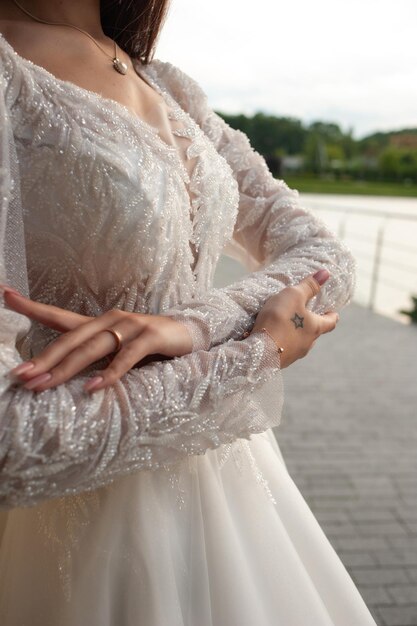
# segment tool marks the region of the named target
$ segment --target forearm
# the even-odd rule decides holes
[[[220,289],[214,288],[205,293],[203,297],[182,304],[163,313],[186,325],[192,336],[194,349],[208,349],[230,338],[239,338],[246,331],[252,328],[257,315],[269,297],[279,292],[287,286],[296,284],[303,278],[323,268],[329,270],[330,276],[320,291],[308,304],[309,309],[320,314],[330,311],[339,311],[351,301],[354,292],[356,279],[356,261],[347,246],[314,214],[300,205],[297,193],[291,190],[288,194],[280,194],[275,200],[271,199],[269,207],[266,211],[267,217],[263,236],[259,238],[258,246],[262,251],[263,259],[256,271],[251,272],[232,284]],[[235,234],[249,250],[254,244],[247,229],[243,228]]]
[[[182,101],[214,146],[230,167],[239,190],[239,204],[232,243],[246,253],[255,269],[239,281],[221,289],[214,288],[200,296],[163,312],[186,325],[193,339],[193,350],[208,349],[230,338],[238,338],[253,326],[254,320],[268,297],[277,293],[287,286],[296,284],[303,278],[323,268],[329,271],[330,277],[317,295],[309,302],[308,307],[315,312],[338,311],[349,303],[353,296],[356,278],[356,262],[350,250],[316,214],[302,205],[298,191],[289,188],[283,180],[274,179],[263,157],[254,150],[245,134],[233,129],[208,106],[207,97],[197,83],[183,73],[172,70],[168,63],[165,78],[176,96],[181,95]],[[178,90],[178,81],[184,91]]]
[[[242,341],[230,341],[208,352],[200,351],[168,361],[154,362],[137,369],[132,369],[115,384],[91,395],[82,390],[88,376],[78,375],[66,383],[39,393],[28,390],[10,381],[6,373],[17,364],[16,352],[10,344],[2,350],[0,364],[0,508],[32,505],[44,499],[76,493],[108,484],[116,478],[133,471],[165,469],[189,455],[202,454],[208,449],[263,431],[279,424],[283,398],[283,391],[279,358],[275,344],[263,333],[257,333]],[[273,405],[269,414],[262,412],[256,391],[273,378]]]

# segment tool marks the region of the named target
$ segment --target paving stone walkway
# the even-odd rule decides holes
[[[417,326],[407,326],[352,303],[342,311],[336,330],[321,336],[306,358],[296,362],[284,370],[285,400],[282,424],[274,430],[291,475],[354,580],[379,626],[417,626]]]

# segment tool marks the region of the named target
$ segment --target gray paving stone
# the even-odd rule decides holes
[[[383,507],[375,507],[365,506],[364,508],[356,506],[354,510],[350,512],[351,518],[356,522],[391,522],[398,521],[398,517],[395,512],[390,509]]]
[[[382,569],[372,568],[361,568],[351,567],[349,571],[354,580],[359,584],[364,586],[371,586],[391,584],[399,584],[403,583],[408,586],[409,580],[407,574],[404,568],[386,568]]]
[[[350,521],[349,511],[345,510],[341,508],[325,508],[316,508],[315,513],[316,518],[321,522],[325,523],[340,522],[346,522]]]
[[[413,521],[415,522],[406,522],[406,524],[410,532],[416,536],[416,542],[417,540],[417,521]]]
[[[400,509],[402,510],[396,511],[396,515],[401,519],[405,521],[417,521],[417,506],[413,507],[414,506],[409,506],[405,505]]]
[[[316,496],[310,495],[304,490],[303,495],[309,505],[315,512],[319,510],[327,509],[331,508],[332,504],[335,508],[346,507],[354,507],[358,500],[355,496],[342,498],[338,498],[334,497],[332,498]],[[297,480],[294,481],[297,483]]]
[[[411,567],[407,569],[407,573],[409,578],[411,582],[413,582],[417,583],[417,568],[411,568]]]
[[[356,530],[363,536],[369,535],[376,536],[384,535],[385,536],[408,536],[409,534],[407,529],[404,524],[397,522],[374,521],[372,522],[364,522],[355,524]]]
[[[385,566],[406,565],[417,565],[417,546],[409,548],[407,544],[407,549],[399,548],[390,548],[376,552],[375,557],[379,565]]]
[[[321,497],[321,496],[333,498],[333,497],[342,499],[346,497],[356,496],[356,489],[352,486],[348,486],[344,485],[340,486],[340,483],[336,482],[335,484],[325,484],[314,483],[308,486],[309,494],[315,497]]]
[[[386,588],[381,586],[375,587],[362,587],[360,592],[365,601],[369,608],[384,605],[388,606],[392,605],[392,599],[388,592]]]
[[[336,550],[346,551],[371,550],[375,552],[386,549],[387,546],[386,539],[382,537],[371,537],[349,536],[344,537],[332,537],[331,542]]]
[[[347,522],[330,522],[326,520],[322,524],[323,529],[328,537],[344,537],[346,536],[351,537],[355,535],[355,527],[353,523]]]
[[[389,586],[389,593],[397,604],[417,604],[417,586],[415,584],[411,585]]]
[[[410,550],[415,550],[417,543],[417,541],[410,535],[406,537],[393,536],[386,538],[389,545],[395,548],[402,548]]]
[[[394,607],[379,607],[377,614],[381,617],[381,626],[417,626],[417,604],[412,606]]]
[[[366,567],[379,565],[373,553],[369,552],[352,552],[340,550],[339,549],[338,553],[342,561],[347,568],[354,567]]]

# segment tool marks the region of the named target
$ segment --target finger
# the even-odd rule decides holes
[[[59,385],[69,380],[86,367],[104,357],[114,349],[114,338],[107,332],[102,331],[85,342],[85,345],[76,349],[67,356],[61,360],[59,364],[54,367],[48,368],[48,371],[38,374],[24,382],[24,388],[36,391],[42,391]]]
[[[320,334],[323,334],[332,331],[336,326],[339,319],[339,314],[336,312],[328,312],[319,316],[319,328]]]
[[[156,349],[154,338],[145,330],[134,340],[130,342],[119,351],[113,359],[110,365],[105,369],[88,381],[84,387],[87,392],[94,392],[107,387],[113,384],[118,380],[126,373],[134,367],[136,363],[148,355],[154,353]]]
[[[29,361],[34,366],[19,374],[18,368],[11,370],[11,374],[19,375],[22,380],[28,381],[42,373],[49,371],[63,361],[69,354],[74,353],[72,357],[77,357],[78,365],[85,361],[85,366],[97,360],[103,356],[102,351],[106,351],[104,355],[113,352],[116,346],[116,339],[109,333],[105,333],[98,343],[88,343],[92,338],[105,328],[112,327],[120,320],[121,312],[109,311],[96,318],[88,318],[89,321],[62,335],[49,344],[40,354]],[[124,327],[119,329],[125,339],[130,340],[133,336],[131,328]],[[84,359],[79,359],[80,353],[75,353],[76,348],[81,348],[84,353]],[[88,358],[92,359],[88,364]]]
[[[29,379],[25,384],[25,388],[41,391],[58,385],[68,380],[88,366],[115,351],[115,337],[104,328],[102,328],[96,333],[89,337],[58,362],[55,366],[39,369],[35,372],[36,376]],[[125,341],[130,342],[133,331],[136,338],[138,325],[134,326],[131,317],[123,322],[111,327],[120,332]],[[46,381],[40,371],[51,375]],[[28,376],[32,374],[33,369],[28,372]],[[104,324],[110,326],[108,322]]]
[[[317,271],[315,274],[311,274],[307,276],[294,286],[300,290],[301,290],[305,298],[306,303],[313,297],[319,293],[322,285],[328,278],[330,275],[327,270],[320,270],[326,273],[325,274],[319,275]],[[316,280],[318,276],[319,280]]]
[[[74,312],[68,311],[59,307],[38,302],[12,291],[4,291],[4,299],[7,305],[14,310],[27,316],[49,327],[62,332],[68,331],[91,319],[87,316],[82,315]]]

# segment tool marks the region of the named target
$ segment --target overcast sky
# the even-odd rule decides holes
[[[243,112],[249,115],[259,110],[279,115],[297,117],[308,123],[319,119],[338,123],[345,130],[352,126],[356,139],[375,131],[417,126],[417,0],[285,0],[172,0],[170,9],[155,56],[179,66],[199,82],[207,93],[212,108],[229,113]]]

